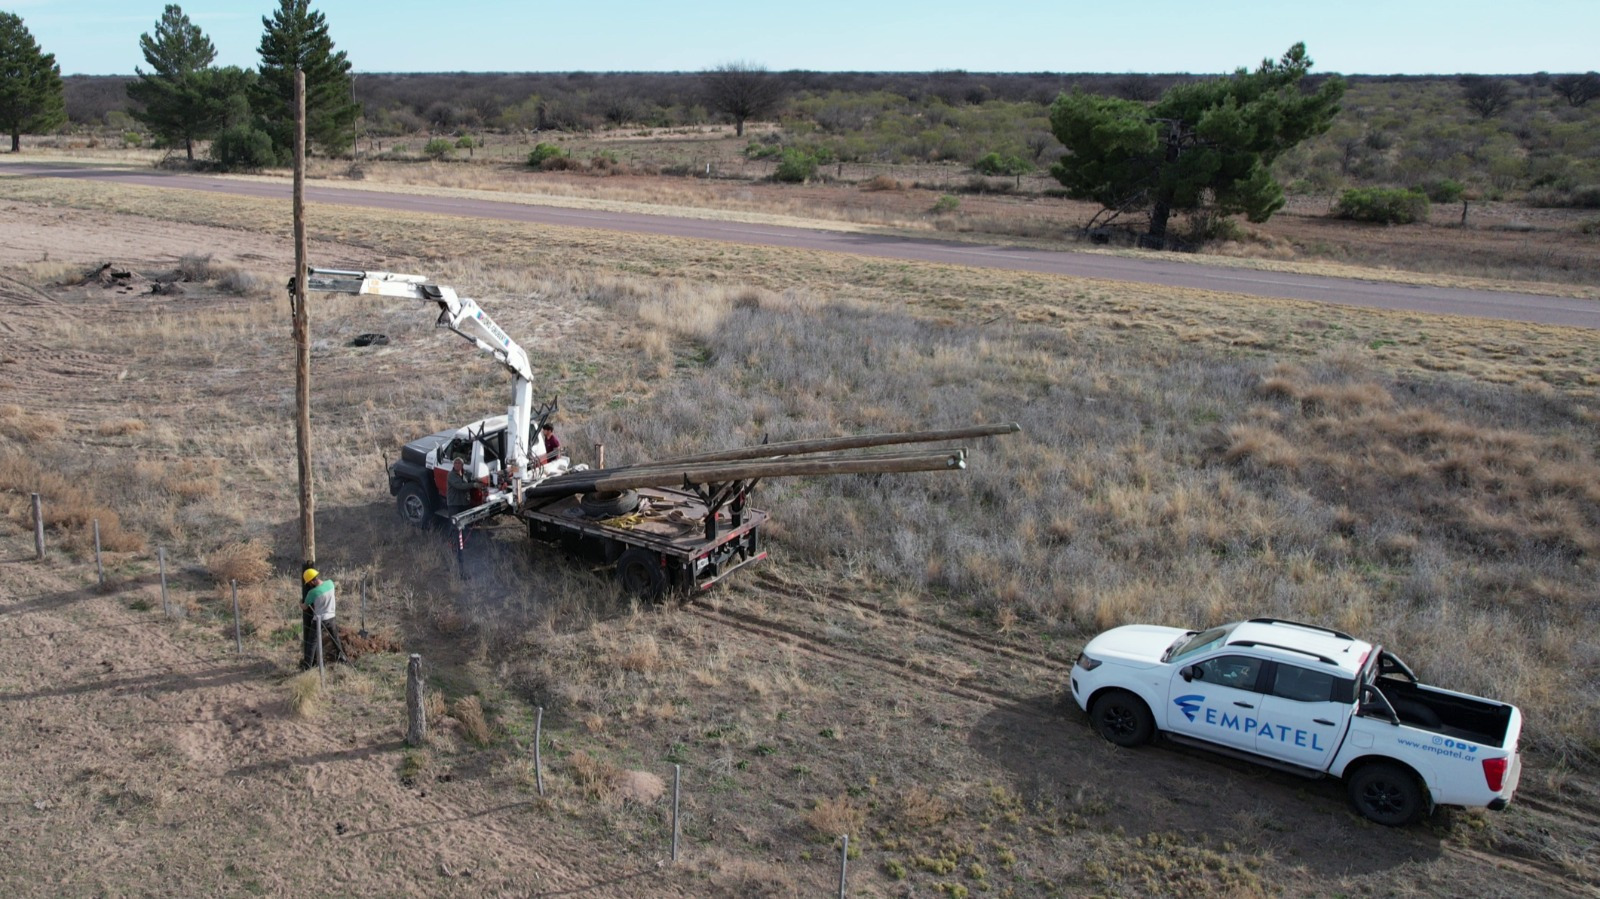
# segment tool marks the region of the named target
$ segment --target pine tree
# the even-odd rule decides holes
[[[55,128],[66,120],[63,87],[54,55],[43,52],[19,17],[11,13],[0,12],[0,127],[11,134],[11,151],[20,152],[20,137],[23,132],[37,133]]]
[[[354,125],[360,107],[352,99],[351,65],[342,50],[335,53],[323,13],[311,11],[308,0],[279,0],[280,8],[270,17],[262,17],[265,30],[258,51],[261,57],[260,76],[251,93],[251,107],[262,122],[280,159],[286,159],[293,153],[294,131],[294,71],[298,66],[305,74],[307,140],[331,156],[345,152],[354,142]]]
[[[170,142],[183,142],[189,161],[194,159],[193,141],[213,136],[226,122],[228,98],[216,96],[219,83],[211,69],[216,54],[213,44],[198,26],[193,25],[177,4],[168,4],[152,34],[141,35],[140,42],[144,57],[154,71],[148,73],[136,67],[139,80],[128,84],[129,98],[144,105],[144,109],[134,111],[133,116],[143,122],[157,135]]]
[[[1051,108],[1052,131],[1069,151],[1051,170],[1073,199],[1093,199],[1114,213],[1138,209],[1150,209],[1149,237],[1156,246],[1165,246],[1170,213],[1206,209],[1222,215],[1243,214],[1252,222],[1263,222],[1284,205],[1283,190],[1271,175],[1270,166],[1282,152],[1328,129],[1346,87],[1341,78],[1329,78],[1315,91],[1301,90],[1301,82],[1312,64],[1303,43],[1293,45],[1278,61],[1266,60],[1252,73],[1241,68],[1231,76],[1172,86],[1155,104],[1082,93],[1060,95]]]

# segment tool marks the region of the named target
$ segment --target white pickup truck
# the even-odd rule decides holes
[[[1142,625],[1118,626],[1087,643],[1071,672],[1071,693],[1101,735],[1120,746],[1139,746],[1157,735],[1311,777],[1343,777],[1352,806],[1363,816],[1386,826],[1408,825],[1441,804],[1502,810],[1513,796],[1520,774],[1521,711],[1511,705],[1421,684],[1406,665],[1386,650],[1335,630],[1272,618],[1258,618],[1201,631]]]

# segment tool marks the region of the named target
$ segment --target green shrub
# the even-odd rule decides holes
[[[270,135],[250,125],[236,125],[222,131],[213,141],[210,150],[211,159],[222,169],[227,171],[257,169],[273,165],[277,162]]]
[[[529,154],[527,163],[530,167],[539,168],[545,168],[544,164],[548,160],[565,156],[564,150],[552,144],[541,142]]]
[[[423,150],[424,154],[435,160],[447,158],[453,155],[455,144],[446,138],[432,138],[426,144]]]
[[[1334,211],[1335,217],[1358,221],[1391,224],[1405,224],[1427,219],[1431,207],[1427,195],[1418,190],[1406,190],[1394,188],[1356,188],[1347,190],[1340,196]]]
[[[778,181],[792,183],[803,183],[816,174],[818,162],[815,156],[794,148],[789,148],[784,150],[773,177]]]
[[[932,212],[936,214],[941,214],[953,212],[960,207],[960,198],[949,194],[944,194],[937,200],[932,208]]]
[[[766,144],[756,141],[751,141],[746,147],[743,152],[747,159],[758,160],[780,156],[784,151],[782,146],[777,144]]]
[[[997,152],[990,152],[977,160],[972,167],[978,173],[989,176],[1015,176],[1028,173],[1033,167],[1030,163],[1016,156],[1002,156]]]
[[[456,140],[455,147],[459,149],[471,149],[479,144],[473,137],[467,135],[463,135]]]
[[[1464,185],[1455,180],[1446,178],[1428,180],[1412,189],[1425,193],[1429,200],[1435,203],[1456,203],[1462,200],[1465,190]]]
[[[123,142],[126,147],[141,147],[144,141],[144,137],[142,133],[130,130],[123,133]]]

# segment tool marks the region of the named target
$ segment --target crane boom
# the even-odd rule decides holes
[[[546,474],[544,467],[529,465],[533,397],[533,377],[527,353],[471,298],[461,297],[450,287],[431,283],[426,276],[376,271],[337,270],[310,267],[305,288],[312,291],[402,298],[437,304],[440,310],[437,326],[449,329],[488,353],[514,375],[512,402],[507,408],[507,428],[509,456],[517,479],[525,485],[541,480]]]

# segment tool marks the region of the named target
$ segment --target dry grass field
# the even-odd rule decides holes
[[[794,437],[1017,420],[1022,434],[975,443],[965,473],[774,481],[761,485],[774,558],[685,607],[641,607],[620,599],[605,574],[527,544],[511,526],[478,535],[465,581],[440,541],[395,524],[382,468],[405,440],[503,408],[507,386],[498,368],[400,302],[315,296],[312,316],[319,565],[341,584],[341,619],[353,628],[364,583],[368,627],[427,659],[438,727],[426,748],[403,747],[404,656],[378,652],[318,682],[298,672],[292,353],[283,283],[291,266],[286,203],[0,177],[0,371],[0,615],[8,624],[1,682],[6,857],[6,895],[404,893],[467,895],[817,896],[837,891],[837,835],[851,834],[851,896],[1300,895],[1593,895],[1600,884],[1600,650],[1595,561],[1600,544],[1600,344],[1586,332],[1068,279],[499,223],[315,207],[310,226],[317,265],[423,272],[480,300],[528,349],[577,455],[603,442],[610,464]],[[1213,623],[1256,613],[1350,628],[1394,648],[1430,681],[1519,703],[1527,716],[1524,791],[1506,813],[1450,812],[1402,833],[1371,826],[1347,811],[1339,789],[1171,748],[1119,752],[1094,736],[1062,691],[1083,639],[1120,622]],[[684,772],[683,861],[667,864],[672,764]],[[45,496],[52,558],[34,563],[27,495]],[[246,653],[233,655],[228,577],[239,579]],[[100,520],[109,588],[96,590],[90,522]],[[544,796],[532,764],[533,709],[543,707]],[[165,549],[174,618],[165,617],[154,559]],[[355,349],[349,338],[376,330],[389,346]],[[1518,266],[1471,274],[1523,279]],[[133,274],[93,276],[108,261]]]

